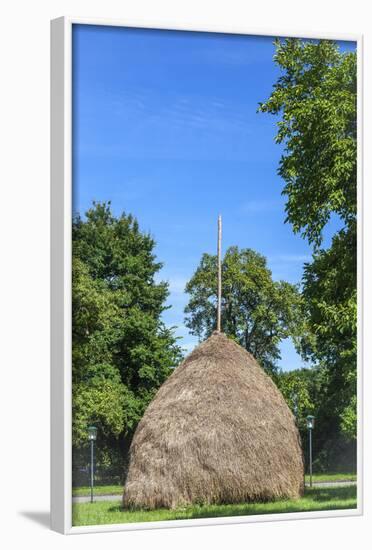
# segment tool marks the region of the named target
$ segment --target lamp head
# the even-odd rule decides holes
[[[91,441],[95,441],[97,438],[97,428],[94,426],[89,426],[88,429],[88,439]]]
[[[315,417],[311,415],[308,415],[306,418],[307,424],[307,428],[310,430],[314,428],[315,421]]]

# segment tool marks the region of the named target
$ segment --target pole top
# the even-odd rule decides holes
[[[217,251],[217,264],[218,268],[217,281],[217,331],[221,333],[221,309],[222,287],[222,279],[221,256],[221,252],[222,230],[222,217],[220,213],[218,216],[218,228]]]

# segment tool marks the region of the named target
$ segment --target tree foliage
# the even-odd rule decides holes
[[[356,236],[354,231],[342,230],[334,236],[331,247],[327,250],[321,250],[315,255],[312,263],[305,266],[303,281],[303,295],[310,326],[315,336],[313,347],[303,346],[304,353],[314,361],[326,365],[329,372],[329,384],[322,403],[321,413],[328,416],[330,410],[338,421],[333,420],[334,430],[340,429],[347,437],[356,438],[356,374],[357,352],[357,300],[356,277]],[[352,410],[354,415],[354,423],[350,422]],[[354,434],[350,431],[353,425],[355,429]]]
[[[305,417],[310,414],[315,416],[315,424],[312,449],[314,471],[319,472],[342,471],[353,471],[356,466],[355,441],[354,434],[356,417],[352,408],[348,412],[343,421],[344,429],[342,438],[336,428],[338,420],[329,402],[331,396],[330,373],[328,367],[321,365],[315,365],[311,368],[302,368],[287,372],[283,371],[278,372],[275,378],[275,382],[281,391],[288,405],[296,417],[299,430],[302,441],[306,471],[309,467],[309,440]]]
[[[277,385],[281,391],[289,407],[292,411],[297,421],[299,427],[303,429],[306,428],[306,416],[310,414],[314,414],[315,410],[314,388],[312,387],[313,379],[310,374],[310,369],[297,369],[299,370],[286,371],[282,371],[277,375],[276,380]]]
[[[303,315],[313,338],[302,338],[302,355],[327,368],[328,375],[319,414],[328,431],[338,432],[355,439],[356,415],[356,212],[357,207],[356,176],[357,127],[356,122],[356,56],[354,52],[342,53],[336,44],[330,41],[303,41],[296,39],[276,40],[275,61],[281,69],[281,74],[268,100],[260,105],[259,111],[279,115],[277,141],[284,149],[278,172],[285,182],[283,193],[286,197],[286,221],[314,246],[313,261],[305,265],[303,280]],[[342,228],[333,236],[331,246],[327,249],[321,248],[325,227],[331,218],[337,218]]]
[[[91,422],[99,427],[100,449],[113,449],[118,445],[128,447],[131,436],[146,407],[156,391],[180,360],[181,354],[172,330],[166,327],[161,319],[168,293],[167,283],[155,281],[155,276],[161,267],[154,254],[155,243],[151,236],[141,232],[137,222],[131,215],[122,214],[119,218],[113,216],[109,204],[96,203],[86,214],[86,218],[75,217],[73,222],[72,327],[73,427],[73,443],[76,448],[85,446],[87,438],[87,427]]]
[[[279,344],[283,339],[293,336],[297,321],[300,301],[300,297],[296,287],[284,281],[274,282],[264,257],[251,249],[239,249],[235,245],[227,250],[222,262],[222,329],[228,336],[233,338],[255,356],[264,368],[271,372],[275,372],[280,355]],[[216,329],[217,293],[217,256],[204,254],[196,271],[186,286],[186,291],[191,296],[185,309],[186,317],[186,326],[201,339],[209,336]]]
[[[282,72],[268,101],[260,104],[259,111],[280,116],[276,141],[285,146],[278,172],[285,182],[283,193],[287,198],[286,210],[287,218],[295,232],[300,232],[310,243],[320,246],[322,239],[322,232],[332,214],[336,214],[347,227],[354,224],[356,212],[356,53],[341,53],[335,43],[325,40],[304,42],[298,39],[288,39],[284,41],[277,40],[274,60]]]

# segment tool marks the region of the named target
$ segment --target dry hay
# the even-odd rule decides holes
[[[123,500],[124,507],[152,509],[162,507],[170,508],[197,503],[234,503],[299,497],[303,491],[303,461],[299,435],[293,416],[277,387],[248,352],[221,333],[214,332],[211,337],[196,348],[172,374],[161,387],[147,409],[137,428],[130,449],[130,460]]]

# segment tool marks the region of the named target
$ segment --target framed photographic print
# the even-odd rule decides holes
[[[164,28],[120,22],[62,18],[52,21],[52,476],[51,480],[52,528],[63,533],[71,533],[354,515],[362,513],[361,398],[362,385],[361,338],[361,85],[362,41],[360,36],[290,35],[275,29],[254,34],[247,28],[224,29]]]

